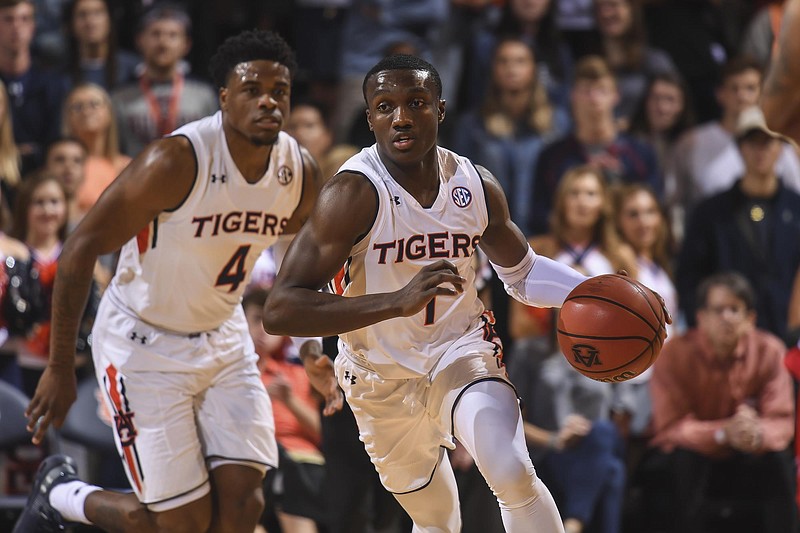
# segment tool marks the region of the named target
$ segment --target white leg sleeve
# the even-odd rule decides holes
[[[517,399],[510,385],[497,381],[484,381],[469,387],[460,398],[454,412],[455,435],[470,454],[498,500],[505,529],[507,533],[564,533],[563,525],[556,505],[547,487],[537,477],[526,446],[521,415]]]

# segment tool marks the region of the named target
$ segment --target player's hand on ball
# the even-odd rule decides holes
[[[651,289],[651,291],[656,297],[660,303],[664,316],[665,323],[670,325],[673,324],[673,319],[670,312],[667,308],[666,303],[662,296],[657,292]],[[617,274],[623,276],[630,277],[627,271],[623,269],[617,270]],[[663,345],[663,338],[662,343]]]
[[[397,305],[401,311],[401,316],[411,316],[421,311],[437,296],[455,296],[463,292],[466,280],[458,272],[457,268],[450,262],[443,259],[422,268],[403,289],[393,293],[398,300]]]

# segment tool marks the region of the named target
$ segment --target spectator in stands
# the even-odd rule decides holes
[[[17,261],[14,268],[9,268],[9,276],[15,290],[6,292],[6,300],[13,305],[4,305],[5,316],[11,335],[19,337],[17,345],[17,360],[22,372],[23,391],[31,398],[47,362],[49,350],[52,289],[58,260],[67,230],[66,194],[60,181],[54,177],[43,174],[26,179],[22,184],[14,207],[11,236],[24,243],[30,252],[30,262]],[[78,352],[86,352],[89,347],[85,343],[86,325],[91,325],[98,300],[93,297],[89,313],[81,327],[84,345],[76,348]],[[26,302],[26,306],[14,305],[20,298]],[[79,363],[86,363],[86,358],[82,357]],[[18,295],[13,298],[9,301],[9,295]],[[12,281],[16,275],[18,282]],[[96,296],[96,286],[92,292]]]
[[[85,178],[85,167],[88,154],[85,145],[75,138],[62,137],[50,145],[47,150],[43,173],[56,177],[61,183],[66,194],[67,212],[67,234],[71,232],[86,213],[78,205],[77,194]]]
[[[82,83],[71,90],[65,100],[63,108],[63,129],[66,136],[74,137],[81,141],[88,150],[84,173],[85,177],[77,193],[78,208],[85,213],[92,207],[102,193],[132,159],[120,152],[116,120],[108,93],[101,87],[92,83]]]
[[[648,143],[655,149],[661,172],[665,179],[664,186],[665,205],[672,227],[676,241],[682,240],[683,220],[685,216],[683,205],[677,199],[676,183],[666,180],[675,175],[673,168],[675,164],[675,146],[680,136],[694,125],[694,114],[687,85],[677,72],[664,72],[651,78],[643,98],[633,116],[630,128],[630,133]]]
[[[651,384],[655,432],[652,455],[646,459],[649,484],[645,493],[650,502],[648,515],[658,530],[691,533],[706,531],[709,500],[726,500],[735,515],[724,531],[791,533],[795,532],[797,511],[794,501],[794,469],[788,447],[794,432],[794,397],[791,379],[783,361],[786,349],[781,340],[756,327],[756,295],[747,280],[739,274],[724,272],[705,279],[697,289],[697,327],[667,343],[655,364]]]
[[[622,128],[626,130],[637,106],[644,96],[648,78],[658,74],[675,71],[675,67],[667,54],[663,51],[648,45],[640,2],[633,0],[594,0],[594,9],[597,27],[602,39],[602,55],[614,73],[620,97],[615,112]]]
[[[14,136],[22,158],[21,174],[25,175],[34,170],[43,162],[45,146],[59,136],[59,120],[61,103],[66,90],[66,79],[52,72],[46,71],[35,65],[31,53],[31,43],[34,33],[34,6],[32,0],[1,0],[0,5],[0,79],[5,85],[9,97]]]
[[[300,144],[307,148],[320,167],[321,179],[326,180],[335,174],[344,162],[360,150],[356,146],[345,144],[333,145],[333,132],[330,126],[327,112],[320,103],[309,100],[301,100],[293,105],[291,114],[288,121],[287,130]]]
[[[775,163],[787,147],[793,150],[787,138],[770,130],[766,125],[761,110],[753,106],[741,114],[735,137],[745,167],[742,177],[725,190],[701,202],[690,214],[678,262],[676,277],[680,306],[687,320],[693,326],[697,307],[694,298],[694,291],[701,280],[716,272],[729,269],[743,274],[755,290],[758,297],[756,312],[759,327],[783,338],[786,334],[789,301],[795,275],[800,265],[800,194],[790,189],[776,172]]]
[[[561,512],[566,533],[579,533],[587,529],[597,533],[619,533],[625,484],[625,466],[622,454],[622,441],[616,427],[609,419],[613,390],[606,384],[593,381],[574,371],[558,349],[540,353],[530,352],[509,361],[509,375],[523,403],[524,431],[532,458],[537,462],[537,473],[551,489]]]
[[[647,182],[660,196],[662,192],[662,183],[654,151],[650,146],[618,130],[614,116],[614,110],[619,100],[619,95],[613,74],[603,59],[596,56],[587,56],[578,63],[575,73],[575,82],[571,92],[571,97],[574,125],[573,132],[549,145],[541,153],[537,164],[532,197],[529,201],[531,230],[536,234],[547,232],[547,223],[558,182],[567,170],[574,166],[587,163],[601,170],[610,185],[625,182]]]
[[[286,337],[274,336],[265,332],[262,323],[263,308],[268,292],[262,288],[254,288],[244,296],[242,304],[256,353],[259,357],[258,366],[262,373],[262,380],[270,396],[275,424],[275,433],[280,449],[280,463],[277,469],[272,469],[265,479],[265,493],[276,497],[275,505],[282,533],[317,533],[316,521],[322,521],[321,485],[324,472],[324,459],[320,450],[321,427],[320,412],[321,399],[311,386],[299,358],[288,356],[293,343]]]
[[[552,0],[510,0],[504,3],[500,17],[496,25],[488,25],[472,38],[469,60],[465,66],[464,75],[467,80],[464,87],[466,100],[462,104],[464,108],[476,107],[484,103],[490,80],[486,75],[492,68],[493,55],[499,41],[506,38],[517,38],[532,47],[536,63],[536,74],[539,82],[547,91],[548,97],[553,103],[564,106],[568,105],[568,84],[572,76],[573,62],[570,50],[561,37],[555,22],[556,1]]]
[[[546,89],[537,75],[537,64],[532,48],[519,38],[509,37],[498,41],[491,67],[490,86],[483,104],[477,109],[469,111],[460,117],[454,130],[451,143],[454,150],[468,157],[474,162],[492,170],[498,178],[508,198],[512,218],[526,235],[531,233],[527,221],[530,211],[528,203],[532,193],[536,163],[540,151],[547,142],[566,133],[569,123],[567,111],[549,100]]]
[[[744,162],[736,143],[734,135],[740,115],[744,110],[758,104],[761,93],[762,72],[758,63],[748,58],[740,57],[731,60],[723,67],[716,96],[722,110],[722,118],[698,126],[688,131],[679,141],[675,149],[674,157],[675,165],[671,170],[674,174],[667,177],[666,181],[675,187],[675,201],[688,212],[701,200],[711,195],[728,189],[744,172]],[[785,186],[800,192],[800,160],[795,149],[790,146],[784,146],[774,170],[782,179]]]
[[[348,135],[355,118],[364,114],[362,86],[364,76],[375,63],[385,56],[390,48],[398,43],[405,43],[419,50],[418,55],[430,59],[430,34],[437,26],[445,21],[449,10],[449,0],[416,0],[412,2],[376,2],[372,0],[352,0],[344,23],[340,69],[340,83],[333,121],[336,142],[352,142]]]
[[[677,291],[672,280],[673,255],[668,221],[653,191],[643,184],[628,184],[615,191],[614,204],[616,227],[622,240],[633,248],[636,255],[636,279],[661,295],[671,316],[677,317],[678,309]],[[649,388],[652,367],[640,375],[617,386],[618,392],[615,406],[615,419],[625,439],[627,463],[629,468],[635,469],[645,448],[646,441],[651,435],[652,405]],[[674,337],[676,328],[673,324],[667,324],[667,342]]]
[[[118,47],[115,25],[109,0],[72,0],[65,5],[63,18],[67,42],[66,73],[73,85],[85,82],[90,82],[100,86],[109,91],[118,85],[132,80],[135,76],[135,70],[140,60],[136,54]]]
[[[191,22],[186,12],[175,5],[156,3],[142,16],[137,35],[137,45],[143,58],[143,67],[137,80],[119,87],[111,93],[117,116],[122,151],[133,158],[150,142],[173,131],[180,126],[214,113],[218,108],[217,92],[206,82],[187,76],[187,64],[184,60],[190,49]]]

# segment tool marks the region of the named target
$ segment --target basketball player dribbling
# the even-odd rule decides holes
[[[249,31],[224,41],[211,61],[211,72],[218,87],[221,112],[185,126],[147,147],[107,190],[64,245],[55,286],[50,361],[27,411],[34,442],[39,442],[50,423],[60,426],[76,394],[74,360],[77,325],[87,294],[95,258],[122,247],[118,270],[102,301],[93,332],[93,353],[97,378],[116,423],[116,441],[134,494],[110,492],[79,481],[71,458],[56,455],[44,461],[15,532],[60,531],[64,522],[92,523],[108,531],[206,531],[210,529],[252,533],[263,509],[262,479],[267,469],[278,464],[271,404],[256,367],[257,358],[239,300],[260,252],[271,244],[281,258],[291,234],[298,230],[316,199],[317,166],[310,156],[281,128],[288,115],[294,58],[287,44],[274,33]],[[329,412],[342,400],[331,369],[318,357],[319,366],[307,368],[313,381],[325,393]],[[300,351],[321,350],[315,342],[305,342]]]
[[[440,77],[433,66],[413,56],[391,56],[378,63],[366,76],[363,87],[369,125],[377,142],[350,159],[323,188],[311,216],[292,244],[265,307],[264,326],[271,333],[308,336],[339,334],[339,354],[335,363],[336,375],[357,420],[361,439],[385,486],[412,517],[415,532],[455,532],[461,529],[457,487],[445,448],[454,449],[454,437],[464,445],[498,499],[505,530],[516,533],[547,533],[564,531],[558,510],[547,488],[536,475],[526,447],[519,404],[501,361],[502,348],[493,330],[493,317],[481,304],[475,288],[472,255],[480,245],[512,296],[529,305],[558,307],[584,276],[564,265],[535,254],[509,216],[508,204],[499,183],[488,171],[437,145],[438,128],[445,114]],[[317,292],[330,279],[333,293]]]

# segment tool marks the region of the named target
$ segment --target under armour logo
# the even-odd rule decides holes
[[[585,344],[576,344],[572,346],[572,351],[575,362],[579,363],[588,368],[597,365],[601,365],[602,363],[599,358],[599,350],[593,346]]]
[[[351,385],[355,385],[357,377],[349,372],[350,371],[345,371],[344,378],[345,381],[349,381]]]
[[[394,205],[398,205],[399,206],[401,202],[400,201],[400,197],[398,196],[393,196]]]
[[[142,336],[138,334],[135,332],[131,332],[129,339],[134,341],[139,340],[141,344],[145,344],[147,342],[147,338],[146,336]]]
[[[130,446],[134,444],[137,433],[133,421],[134,413],[129,411],[127,412],[121,412],[114,416],[115,426],[120,440],[120,444],[124,447]]]
[[[212,174],[211,177],[211,182],[215,184],[218,180],[221,183],[226,183],[226,179],[227,179],[226,175],[223,174],[218,176],[216,174]]]

